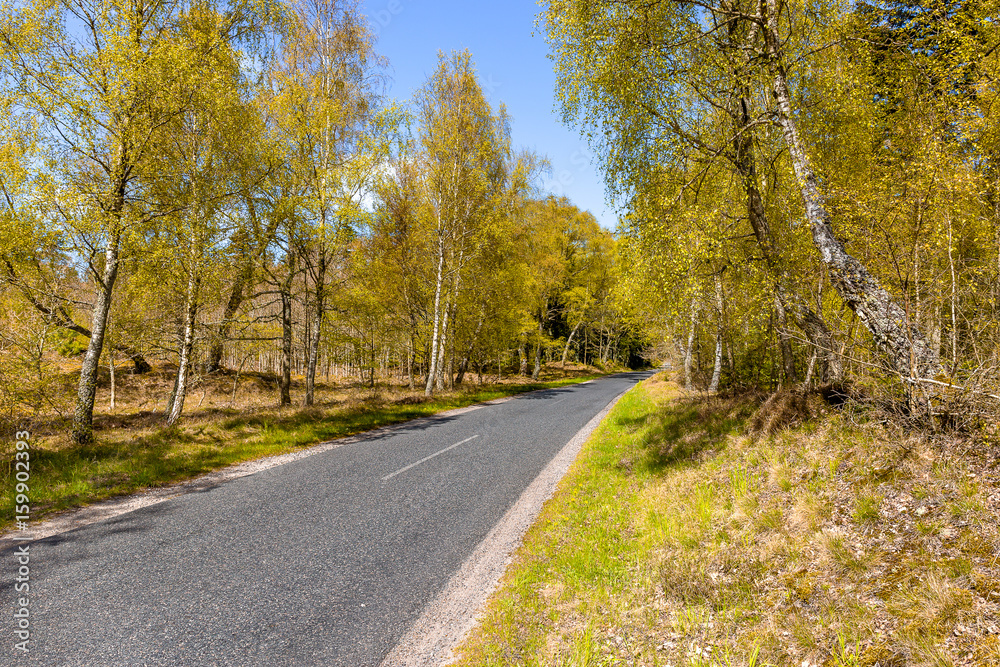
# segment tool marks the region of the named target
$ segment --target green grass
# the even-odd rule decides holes
[[[406,403],[375,396],[346,405],[225,416],[195,421],[170,428],[107,430],[99,433],[95,444],[83,447],[69,445],[66,434],[31,441],[30,480],[31,520],[36,521],[55,511],[85,505],[111,497],[178,482],[240,462],[289,452],[321,442],[482,402],[529,391],[571,385],[598,376],[584,376],[537,383],[475,388],[432,398],[426,402]],[[14,443],[11,437],[0,454],[0,502],[5,510],[0,517],[0,530],[12,527],[16,485],[13,457]]]
[[[635,508],[646,510],[646,522],[654,531],[672,534],[681,540],[705,538],[705,519],[716,492],[706,485],[696,490],[691,509],[697,520],[689,527],[700,535],[679,531],[678,517],[663,514],[639,500],[650,481],[668,470],[693,466],[716,447],[724,435],[732,431],[739,421],[724,417],[706,422],[697,409],[676,412],[654,420],[657,404],[650,392],[641,386],[627,393],[598,429],[561,484],[556,497],[546,505],[538,522],[528,533],[517,564],[505,577],[503,592],[492,602],[483,630],[467,646],[462,665],[603,665],[619,647],[612,634],[610,644],[597,629],[617,625],[609,619],[638,615],[640,624],[649,609],[628,609],[621,592],[648,585],[657,575],[647,558],[648,537],[636,532]],[[705,591],[690,585],[685,592],[692,601],[705,599]],[[549,649],[553,633],[557,633],[558,652]],[[697,609],[691,609],[691,619],[697,619]],[[623,650],[637,650],[634,642]]]
[[[476,630],[459,649],[459,665],[667,666],[801,666],[1000,665],[1000,533],[985,498],[1000,497],[989,457],[884,430],[888,426],[852,423],[825,407],[768,435],[747,436],[761,401],[748,398],[691,398],[659,375],[627,393],[590,440],[524,540]]]

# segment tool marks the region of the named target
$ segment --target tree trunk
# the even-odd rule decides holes
[[[93,414],[96,392],[96,385],[98,366],[103,347],[114,288],[120,264],[120,234],[115,231],[110,234],[105,252],[105,265],[101,276],[97,281],[97,292],[92,313],[92,332],[82,364],[78,388],[78,395],[73,417],[72,438],[75,444],[83,445],[93,442]]]
[[[282,374],[280,384],[280,406],[291,405],[290,391],[291,383],[293,343],[292,320],[292,299],[291,290],[294,273],[290,262],[289,269],[289,275],[282,284],[280,290],[282,309]]]
[[[786,384],[792,385],[797,382],[797,374],[795,369],[794,356],[793,350],[791,344],[791,339],[788,333],[786,312],[782,304],[781,299],[775,296],[775,305],[777,317],[777,332],[782,359],[783,372]]]
[[[534,365],[532,375],[532,380],[537,381],[540,375],[541,363],[541,353],[543,342],[543,331],[544,313],[547,313],[548,309],[547,302],[542,314],[540,314],[538,326],[536,347],[535,352]]]
[[[453,333],[449,338],[447,352],[448,363],[447,364],[447,371],[445,375],[446,381],[446,385],[449,390],[454,389],[454,384],[457,350],[457,334]],[[454,329],[457,318],[457,307],[453,301],[451,308],[449,319]]]
[[[932,379],[943,372],[937,352],[928,345],[923,335],[911,322],[908,314],[857,259],[850,255],[832,231],[830,215],[799,134],[787,80],[778,23],[778,0],[766,0],[765,54],[773,80],[778,109],[778,119],[799,185],[815,245],[837,291],[867,329],[893,369],[906,379]]]
[[[450,303],[446,297],[446,302],[443,310],[443,314],[438,351],[438,358],[436,364],[437,369],[435,379],[435,385],[438,391],[443,391],[445,388],[444,377],[448,346],[450,341],[449,330]]]
[[[429,358],[429,366],[425,390],[425,396],[431,396],[438,370],[438,362],[441,328],[441,313],[440,306],[444,275],[444,249],[442,233],[439,229],[438,248],[438,262],[435,286],[432,341]]]
[[[685,390],[692,391],[694,387],[693,382],[692,366],[695,337],[697,321],[697,315],[696,300],[692,298],[691,313],[691,324],[684,358]]]
[[[223,313],[223,319],[216,333],[216,337],[209,352],[205,367],[205,373],[212,373],[223,369],[222,360],[224,352],[224,345],[230,334],[232,320],[238,311],[244,299],[245,288],[250,279],[249,270],[245,268],[237,277],[231,289],[229,298]]]
[[[407,361],[408,387],[411,391],[415,388],[414,375],[414,359],[415,353],[414,328],[411,328],[411,332],[408,340]]]
[[[575,326],[568,338],[562,354],[561,363],[561,368],[564,369],[566,364],[569,350],[573,339],[582,324],[584,318],[582,317]]]
[[[717,273],[715,279],[716,304],[718,312],[718,323],[716,337],[716,344],[714,365],[712,378],[709,388],[709,392],[717,392],[721,378],[723,354],[722,355],[724,305],[721,280]]]
[[[461,286],[461,269],[464,265],[464,260],[465,252],[463,247],[458,254],[458,259],[454,268],[452,289],[448,299],[448,306],[445,307],[450,309],[450,319],[453,329],[458,321],[457,311]],[[456,356],[457,335],[453,333],[450,337],[447,376],[448,381],[447,384],[449,389],[454,389],[454,376]]]
[[[519,374],[526,377],[528,373],[527,342],[527,333],[522,331],[520,345],[518,349],[520,362],[519,369]]]
[[[723,357],[722,350],[722,339],[721,332],[716,335],[716,342],[713,375],[708,390],[710,392],[716,392],[718,389],[721,377],[722,361]]]
[[[803,382],[803,386],[808,389],[810,387],[812,378],[814,371],[818,354],[815,350],[810,358],[807,368],[805,378]]]
[[[957,371],[959,362],[958,339],[958,326],[957,313],[958,309],[957,282],[957,278],[953,250],[953,228],[950,208],[947,212],[948,226],[948,257],[951,281],[950,304],[951,326],[951,359],[952,363],[950,372],[953,377]]]
[[[935,350],[940,350],[942,337],[942,325],[940,309],[935,309],[937,313],[933,316],[930,335],[930,344]]]
[[[188,285],[183,335],[179,353],[179,362],[173,399],[167,416],[166,425],[170,426],[174,425],[182,413],[187,390],[194,340],[194,336],[198,306],[198,296],[200,281],[198,277],[190,275]]]
[[[315,296],[313,305],[312,324],[308,344],[308,354],[306,370],[306,392],[304,402],[306,406],[314,405],[315,380],[321,334],[321,328],[326,305],[326,274],[328,266],[328,260],[325,248],[319,248],[318,264],[315,277]]]

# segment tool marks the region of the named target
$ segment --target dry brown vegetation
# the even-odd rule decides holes
[[[872,407],[851,400],[836,408],[817,395],[691,397],[661,377],[629,394],[590,444],[525,542],[475,637],[464,647],[463,665],[857,665],[887,667],[910,665],[1000,665],[1000,439],[996,425],[966,435],[915,434]]]
[[[313,407],[279,406],[277,379],[264,375],[221,372],[204,375],[194,386],[192,406],[178,424],[167,428],[162,397],[170,390],[173,374],[168,366],[140,376],[116,376],[116,408],[111,410],[107,375],[102,376],[98,392],[102,416],[95,422],[96,441],[84,447],[71,442],[69,414],[59,410],[58,394],[52,392],[54,408],[19,422],[18,428],[31,431],[32,521],[56,511],[193,477],[235,463],[283,453],[331,439],[531,389],[575,382],[599,374],[598,369],[569,363],[564,371],[557,363],[545,367],[537,383],[520,376],[483,378],[484,384],[473,381],[431,398],[398,382],[385,381],[374,387],[348,381],[319,385]],[[0,502],[13,507],[13,437],[5,437],[0,445]],[[72,404],[72,369],[65,369],[65,405]],[[14,520],[9,515],[0,519],[0,528]]]
[[[280,377],[273,374],[253,372],[238,373],[227,368],[195,377],[190,392],[191,402],[181,422],[182,426],[202,424],[223,418],[246,416],[297,414],[310,411],[302,406],[304,376],[292,376],[292,406],[280,406],[278,400]],[[165,398],[170,392],[177,370],[176,364],[156,365],[151,372],[140,375],[118,371],[115,380],[115,407],[111,407],[111,382],[109,369],[103,366],[99,372],[95,416],[95,434],[123,429],[136,430],[135,435],[163,428]],[[413,390],[398,376],[380,376],[375,387],[355,376],[321,376],[316,388],[316,414],[333,407],[349,407],[374,401],[414,405],[432,401],[424,395],[420,379]],[[35,435],[59,437],[65,431],[72,412],[72,403],[79,374],[79,362],[61,360],[58,372],[52,373],[46,403],[38,405],[34,416],[21,415],[20,423],[32,429]],[[501,376],[469,373],[464,383],[445,395],[458,395],[486,387],[511,387],[532,384],[532,379],[515,374]],[[563,370],[558,363],[545,364],[537,381],[543,383],[566,379],[589,377],[603,372],[600,367],[569,362]]]

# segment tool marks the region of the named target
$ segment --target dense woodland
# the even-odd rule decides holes
[[[672,359],[690,387],[863,386],[931,424],[955,423],[994,411],[1000,374],[1000,99],[1000,7],[995,0],[862,2],[547,0],[538,23],[551,45],[563,115],[591,141],[622,219],[617,235],[601,228],[592,216],[536,187],[546,160],[512,146],[509,116],[483,93],[470,53],[441,54],[436,72],[405,106],[385,99],[386,67],[366,19],[353,0],[178,2],[167,0],[4,1],[0,24],[0,318],[0,392],[4,416],[73,411],[73,438],[89,442],[101,369],[146,373],[152,367],[177,369],[172,391],[162,397],[165,423],[176,423],[192,385],[213,372],[256,372],[278,376],[277,404],[293,403],[293,376],[301,379],[301,401],[311,406],[319,377],[419,387],[427,393],[506,374],[537,375],[544,362],[639,366],[645,359]],[[51,380],[68,371],[79,379],[72,397]]]
[[[905,414],[937,425],[996,411],[1000,344],[1000,4],[990,0],[885,0],[881,2],[826,2],[767,0],[660,2],[548,0],[542,22],[553,49],[563,114],[586,132],[602,157],[608,186],[625,206],[620,243],[627,274],[621,293],[680,352],[689,385],[826,383],[859,385],[901,406]]]
[[[616,241],[590,214],[535,187],[545,160],[511,146],[509,117],[483,94],[469,53],[441,54],[438,69],[406,107],[384,99],[386,63],[376,52],[370,27],[351,0],[314,0],[297,4],[74,0],[5,3],[0,26],[3,107],[0,236],[3,318],[0,328],[0,388],[5,416],[73,411],[73,438],[81,444],[91,440],[97,384],[104,370],[142,374],[163,366],[177,369],[172,391],[161,399],[167,425],[178,421],[193,384],[215,372],[262,373],[280,377],[275,403],[292,404],[293,375],[303,388],[294,401],[313,405],[317,378],[420,386],[427,394],[467,382],[518,374],[537,378],[542,364],[575,361],[605,366],[641,362],[642,336],[615,305]],[[68,370],[80,378],[75,396],[68,395],[53,378]]]

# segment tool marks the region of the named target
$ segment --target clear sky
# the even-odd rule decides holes
[[[614,229],[617,221],[614,211],[607,206],[602,177],[592,162],[589,148],[576,129],[563,124],[556,110],[554,92],[555,77],[545,41],[534,25],[539,8],[532,0],[507,0],[487,2],[448,0],[362,0],[362,6],[378,35],[376,50],[389,59],[390,96],[401,101],[408,100],[436,68],[438,51],[469,49],[475,62],[481,83],[494,107],[504,102],[511,117],[514,149],[526,148],[549,158],[553,172],[543,177],[543,186],[551,193],[565,196],[582,209],[589,210],[605,228]]]

